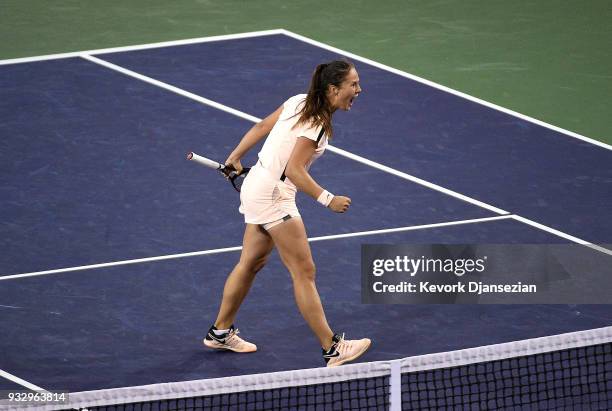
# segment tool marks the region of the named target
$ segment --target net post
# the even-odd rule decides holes
[[[389,411],[401,411],[402,407],[401,384],[401,359],[399,360],[394,360],[390,361],[390,367],[391,373],[389,383],[390,381],[390,406]]]

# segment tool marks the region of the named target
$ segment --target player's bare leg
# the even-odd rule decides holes
[[[359,340],[345,340],[343,335],[334,335],[328,324],[315,283],[315,268],[307,238],[306,232],[301,218],[292,218],[268,230],[272,237],[283,262],[289,270],[293,278],[295,299],[302,315],[319,340],[323,350],[323,355],[328,367],[338,366],[355,359],[362,355],[371,346],[371,341],[366,338]]]
[[[263,268],[274,246],[271,236],[262,228],[258,225],[252,224],[247,224],[245,230],[243,241],[243,247],[239,261],[227,278],[224,288],[223,297],[218,315],[215,323],[216,327],[222,329],[230,327],[234,322],[237,313],[239,308],[249,291],[257,273]]]
[[[329,348],[332,343],[332,338],[334,334],[328,324],[315,283],[315,275],[316,269],[312,257],[304,225],[301,218],[292,218],[272,228],[268,231],[273,239],[282,260],[293,278],[295,300],[302,315],[319,340],[323,348]]]
[[[247,224],[245,230],[242,253],[239,261],[227,278],[225,285],[220,309],[215,323],[204,340],[204,344],[211,348],[241,352],[254,352],[258,348],[253,344],[245,341],[237,336],[238,332],[233,326],[236,315],[241,305],[249,291],[257,273],[263,268],[274,246],[272,239],[259,225]]]

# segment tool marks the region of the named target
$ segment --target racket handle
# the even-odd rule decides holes
[[[187,154],[187,159],[193,161],[197,163],[214,169],[221,170],[225,168],[225,166],[217,162],[196,154],[192,152],[191,152]]]

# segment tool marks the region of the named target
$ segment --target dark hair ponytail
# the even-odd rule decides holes
[[[333,131],[331,119],[332,115],[332,111],[327,98],[327,92],[330,85],[339,87],[354,66],[349,60],[336,60],[328,63],[318,65],[313,73],[305,103],[298,113],[300,117],[297,124],[310,122],[314,126],[321,126],[329,137],[333,136]]]

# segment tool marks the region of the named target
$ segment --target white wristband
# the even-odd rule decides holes
[[[324,191],[318,196],[317,201],[318,202],[323,205],[323,206],[328,207],[334,197],[335,196],[326,190],[322,190]]]

